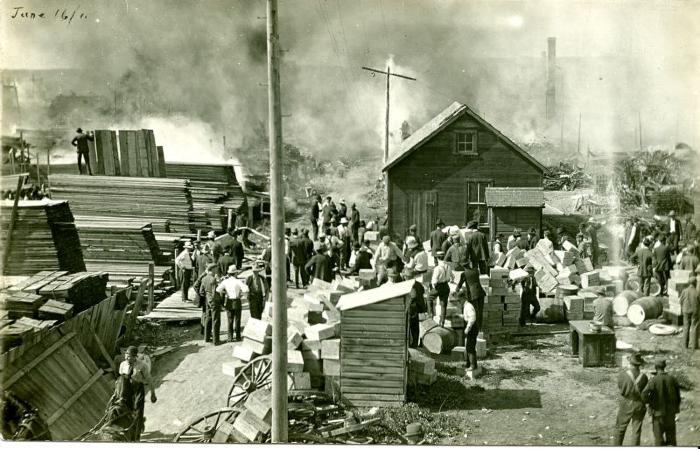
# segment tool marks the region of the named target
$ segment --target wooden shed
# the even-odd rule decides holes
[[[515,228],[519,228],[525,232],[530,228],[535,228],[540,233],[542,225],[542,213],[544,206],[544,192],[542,188],[532,187],[486,187],[485,192],[485,197],[488,213],[488,220],[491,225],[489,238],[492,242],[498,233],[510,234]]]
[[[448,224],[461,225],[470,220],[478,220],[481,228],[489,227],[491,223],[485,196],[487,187],[527,187],[542,188],[545,167],[506,136],[464,104],[454,102],[404,141],[399,149],[391,154],[383,169],[388,175],[388,202],[389,226],[393,233],[403,235],[410,224],[417,224],[420,238],[427,239],[438,217]],[[529,224],[532,218],[524,215]],[[515,222],[522,228],[528,225]]]
[[[408,352],[408,306],[410,301],[409,294],[414,282],[411,280],[394,284],[385,284],[381,287],[342,296],[337,305],[341,315],[340,378],[340,391],[344,400],[356,406],[400,406],[406,401],[406,392]]]

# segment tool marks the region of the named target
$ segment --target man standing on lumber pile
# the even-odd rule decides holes
[[[223,303],[227,316],[227,330],[228,342],[241,341],[241,321],[242,305],[241,300],[243,294],[248,292],[248,288],[246,284],[235,277],[238,272],[234,265],[230,265],[227,271],[227,275],[220,282],[216,290],[218,293],[224,297]],[[234,328],[236,337],[234,338]]]
[[[537,296],[537,283],[534,276],[535,270],[533,266],[528,264],[525,269],[528,273],[527,277],[521,281],[521,307],[519,319],[519,325],[523,328],[526,324],[528,316],[532,322],[534,322],[537,314],[540,310],[540,305]],[[530,306],[533,306],[532,312],[530,312]]]
[[[266,281],[261,274],[262,270],[265,268],[265,264],[261,262],[257,262],[253,268],[253,272],[246,280],[246,284],[248,291],[248,298],[251,318],[261,319],[265,301],[267,298],[269,291],[269,287]]]
[[[670,275],[671,263],[671,249],[667,243],[667,238],[665,234],[661,234],[659,237],[658,244],[652,251],[652,255],[654,274],[661,288],[660,292],[660,296],[667,296],[667,283]]]
[[[636,249],[636,257],[638,265],[637,274],[639,277],[639,291],[646,296],[650,295],[651,280],[653,273],[653,259],[650,247],[652,243],[651,239],[646,236],[641,245]]]
[[[188,301],[188,294],[193,274],[193,262],[191,256],[192,245],[190,241],[186,242],[182,251],[177,257],[175,261],[175,265],[180,271],[180,276],[182,293],[181,298],[182,302]]]
[[[682,340],[684,348],[692,350],[696,350],[697,342],[698,319],[700,314],[700,299],[696,285],[697,282],[696,277],[691,277],[686,288],[681,292],[680,301],[681,311],[683,315],[683,329]]]
[[[207,309],[205,324],[205,342],[209,342],[213,340],[214,345],[220,345],[220,329],[221,303],[221,297],[216,290],[218,284],[216,272],[217,268],[217,264],[211,263],[206,267],[206,275],[203,279],[200,288],[200,295],[204,296],[206,300],[206,311]]]
[[[666,364],[666,360],[660,359],[655,364],[655,370],[651,379],[642,393],[644,400],[648,403],[650,412],[652,416],[652,422],[655,446],[676,446],[676,431],[675,416],[679,411],[681,400],[679,384],[673,376],[665,372]]]
[[[632,444],[637,446],[640,445],[641,431],[643,421],[646,410],[644,402],[642,397],[642,393],[647,385],[648,379],[646,375],[640,371],[640,367],[644,364],[644,360],[637,352],[629,356],[629,369],[619,373],[618,378],[618,387],[620,394],[620,400],[615,429],[614,442],[614,446],[622,446],[627,428],[629,425],[632,435]]]
[[[445,226],[444,223],[440,218],[436,222],[436,229],[433,230],[430,235],[430,244],[431,254],[434,260],[435,265],[437,265],[436,253],[442,249],[442,245],[447,238],[447,235],[441,230]]]
[[[140,436],[144,428],[144,415],[145,395],[146,385],[150,391],[150,401],[154,404],[157,400],[155,389],[151,375],[151,366],[150,359],[146,356],[138,354],[138,349],[134,346],[129,346],[126,352],[126,359],[119,365],[119,375],[127,375],[130,379],[134,395],[134,401],[133,408],[136,412],[136,422],[134,432],[136,441],[140,441]]]
[[[486,236],[478,230],[478,222],[474,220],[469,222],[467,226],[467,232],[465,238],[465,242],[469,259],[477,266],[481,274],[488,274],[487,268],[487,264],[489,256],[488,244]]]
[[[438,264],[434,269],[431,281],[432,290],[430,294],[432,299],[439,299],[441,307],[441,312],[439,320],[439,325],[443,328],[446,315],[447,304],[450,291],[448,282],[451,280],[451,269],[448,264],[446,264],[444,260],[445,254],[441,251],[437,252]],[[432,307],[432,311],[434,314],[434,308]]]
[[[77,150],[77,161],[80,175],[84,173],[83,172],[81,160],[84,158],[85,162],[89,175],[92,175],[89,156],[89,141],[94,141],[94,136],[92,132],[84,133],[82,129],[79,128],[76,130],[77,134],[72,140],[71,143]]]

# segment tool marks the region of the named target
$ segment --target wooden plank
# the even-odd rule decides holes
[[[97,345],[102,355],[112,369],[116,373],[117,371],[116,366],[114,360],[109,353],[98,335],[93,330],[92,334]]]
[[[125,332],[125,339],[129,340],[134,327],[138,316],[142,306],[144,295],[147,284],[146,278],[142,278],[139,287],[134,304],[133,308],[129,316],[126,327]]]
[[[374,312],[397,311],[405,311],[406,307],[403,302],[395,303],[390,301],[386,301],[365,306],[355,309],[350,309],[343,312],[351,315],[357,312],[365,312],[369,311]]]
[[[405,393],[404,387],[373,387],[370,385],[364,385],[366,384],[359,385],[345,386],[344,380],[341,375],[341,392],[343,395],[355,393],[360,394],[369,394],[392,395],[400,395]]]
[[[98,157],[95,145],[95,141],[88,140],[88,153],[90,162],[90,166],[92,173],[97,174],[104,174],[104,168],[102,168],[102,171],[99,171]],[[88,171],[87,169],[86,167],[86,171]]]
[[[147,138],[150,152],[150,176],[155,177],[161,177],[160,173],[160,169],[158,157],[158,152],[155,139],[153,130],[148,130]]]
[[[394,332],[390,333],[386,332],[373,332],[351,331],[345,331],[341,333],[342,338],[355,338],[378,339],[382,340],[385,339],[392,340],[401,339],[405,339],[406,332]]]
[[[352,365],[348,365],[341,362],[341,370],[343,378],[348,377],[362,379],[371,379],[375,378],[380,379],[385,377],[391,379],[403,379],[404,373],[406,369],[405,365],[397,365],[389,367],[376,367]]]
[[[135,176],[139,176],[143,177],[148,175],[148,164],[146,142],[146,136],[144,130],[136,131],[136,145],[137,151],[136,153],[138,158],[137,163],[137,171]]]
[[[20,175],[18,178],[16,190],[12,208],[10,221],[4,241],[5,250],[3,254],[3,267],[6,267],[9,259],[10,249],[12,242],[12,237],[18,214],[18,205],[20,197],[21,188],[27,179],[27,175]]]
[[[367,311],[360,309],[353,309],[343,312],[342,319],[344,320],[347,318],[354,319],[377,318],[381,318],[386,324],[400,324],[406,317],[406,312],[402,311],[383,311],[379,312],[373,311]],[[353,313],[346,313],[351,312]]]
[[[86,383],[77,391],[69,398],[65,402],[65,403],[48,418],[47,423],[50,426],[63,415],[66,411],[70,409],[73,404],[96,382],[101,378],[104,372],[99,368]]]
[[[406,329],[406,325],[402,323],[402,324],[393,325],[389,324],[368,324],[361,322],[352,322],[347,320],[341,321],[341,333],[347,331],[370,332],[379,332],[404,333]]]
[[[397,373],[376,373],[354,372],[345,372],[344,370],[341,376],[343,382],[348,381],[362,383],[364,386],[368,381],[373,385],[384,385],[383,382],[392,383],[387,386],[402,385],[404,380],[403,372]],[[378,382],[375,384],[371,383],[374,381]]]
[[[342,357],[349,354],[364,353],[371,353],[376,355],[377,354],[398,355],[399,353],[403,353],[402,347],[398,347],[394,346],[390,347],[376,346],[342,346],[341,351]]]
[[[373,347],[377,346],[389,348],[390,347],[396,347],[400,348],[406,345],[407,338],[393,339],[384,339],[362,338],[343,337],[341,341],[341,347],[344,349],[354,347],[354,348],[361,347]],[[374,348],[370,349],[374,351]]]
[[[377,315],[373,313],[373,317],[364,317],[348,316],[346,317],[344,313],[341,320],[344,326],[346,323],[353,324],[378,325],[385,325],[390,326],[399,324],[398,321],[388,321],[381,317],[377,317]]]
[[[405,400],[405,394],[373,394],[351,393],[347,393],[347,399],[364,400],[387,401],[401,401]]]
[[[3,382],[3,388],[7,389],[12,386],[15,382],[21,378],[54,352],[70,340],[76,336],[76,332],[71,332],[60,339],[44,351],[37,357],[32,360],[26,365],[7,380]]]
[[[164,154],[164,150],[163,146],[157,146],[158,164],[160,177],[165,177],[167,176],[165,159]]]
[[[403,358],[392,359],[394,360],[380,358],[371,360],[367,360],[363,358],[355,356],[351,354],[345,354],[343,353],[341,357],[341,362],[342,366],[349,366],[347,365],[358,366],[364,368],[375,367],[380,369],[385,368],[388,370],[394,367],[404,368]]]
[[[129,153],[128,131],[120,130],[118,134],[120,158],[120,174],[123,176],[130,176]]]

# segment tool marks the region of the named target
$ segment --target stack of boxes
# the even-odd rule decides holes
[[[482,331],[484,338],[489,344],[501,341],[507,338],[510,332],[518,327],[521,304],[519,286],[514,289],[508,286],[510,270],[507,268],[494,267],[490,271],[488,282],[487,295],[485,300],[483,318]]]

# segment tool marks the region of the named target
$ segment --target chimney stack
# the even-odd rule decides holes
[[[556,116],[556,37],[550,37],[547,40],[548,45],[547,58],[546,102],[546,116],[547,120],[553,120]]]

